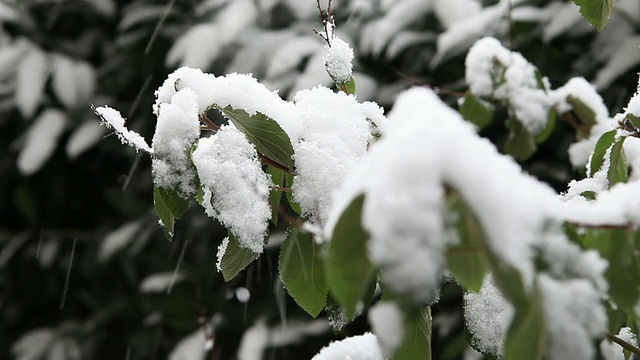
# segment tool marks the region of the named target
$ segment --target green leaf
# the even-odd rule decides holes
[[[616,130],[612,130],[603,134],[597,141],[594,151],[590,160],[590,169],[589,176],[593,177],[597,171],[601,169],[606,160],[607,151],[611,149],[609,153],[610,165],[607,174],[610,187],[619,182],[628,182],[628,170],[626,162],[626,157],[624,153],[623,144],[626,138],[623,136],[616,139]]]
[[[624,136],[618,138],[613,145],[611,149],[610,156],[610,165],[607,176],[609,183],[609,187],[611,187],[617,183],[623,182],[624,183],[628,181],[628,170],[625,153],[624,154],[623,144],[626,138]]]
[[[431,309],[428,307],[417,310],[411,310],[405,313],[404,339],[402,344],[396,351],[393,357],[394,360],[408,360],[423,359],[427,360],[431,359]]]
[[[276,189],[271,189],[269,196],[269,202],[272,210],[272,214],[271,221],[273,225],[277,225],[278,219],[278,214],[283,191]],[[276,186],[281,187],[284,185],[285,179],[285,173],[281,170],[272,166],[268,166],[266,172],[270,174],[272,181]]]
[[[457,192],[452,192],[447,198],[449,209],[455,213],[453,217],[457,220],[453,224],[457,231],[460,239],[460,243],[447,249],[446,255],[449,270],[458,283],[467,289],[477,293],[480,289],[484,278],[491,268],[485,255],[486,249],[483,247],[486,241],[481,227],[471,210],[467,207],[460,196]]]
[[[299,231],[295,228],[289,234],[282,246],[279,258],[279,270],[282,283],[297,304],[313,317],[316,318],[325,306],[328,290],[328,285],[325,276],[325,269],[323,260],[320,256],[321,249],[315,242],[311,234]]]
[[[590,167],[589,177],[593,177],[597,171],[601,168],[605,161],[605,156],[607,151],[613,144],[615,138],[616,130],[612,130],[605,133],[599,138],[597,142],[593,153],[590,160]]]
[[[369,236],[361,226],[361,214],[364,201],[364,195],[360,195],[354,199],[342,214],[335,227],[326,258],[327,277],[331,293],[339,304],[345,309],[346,315],[350,318],[355,314],[358,303],[362,301],[375,271],[367,256],[367,243]]]
[[[526,307],[517,308],[516,314],[507,334],[505,342],[504,360],[538,360],[543,358],[546,352],[546,344],[548,340],[548,336],[545,324],[542,297],[537,287],[530,298]]]
[[[478,98],[469,91],[464,95],[462,103],[459,108],[460,113],[464,119],[476,125],[479,130],[481,130],[491,123],[494,111],[494,108],[492,104]]]
[[[605,276],[609,284],[609,295],[615,304],[629,315],[634,314],[634,307],[640,297],[640,289],[637,284],[640,284],[640,256],[637,251],[640,247],[640,233],[632,230],[588,230],[583,239],[583,245],[588,249],[594,249],[598,251],[602,257],[608,260],[609,265],[605,273]]]
[[[614,0],[574,0],[574,3],[581,7],[580,12],[586,20],[590,23],[599,31],[603,29],[607,21],[614,6]]]
[[[174,233],[174,228],[175,220],[180,218],[187,209],[189,205],[190,200],[184,199],[178,195],[177,191],[169,190],[156,186],[154,189],[154,205],[157,213],[166,231],[165,234],[170,241]]]
[[[249,141],[256,146],[257,151],[276,163],[285,167],[292,171],[294,170],[294,163],[292,158],[294,151],[289,137],[276,121],[259,112],[250,117],[247,112],[241,109],[235,109],[230,106],[223,108],[215,107],[223,112],[236,127],[243,132]]]
[[[549,111],[546,125],[542,132],[537,135],[536,134],[535,140],[537,144],[540,144],[546,141],[553,132],[555,128],[556,118],[556,112],[552,107]]]
[[[504,151],[519,161],[524,161],[531,157],[535,152],[537,148],[536,143],[534,138],[520,122],[515,117],[509,117],[506,123],[507,127],[510,131],[509,137],[504,145]]]
[[[567,103],[571,105],[573,109],[573,113],[576,115],[579,120],[581,125],[586,125],[586,133],[579,134],[585,138],[589,135],[589,131],[593,125],[597,123],[596,115],[594,110],[586,104],[580,99],[569,94],[566,99]]]
[[[627,113],[629,114],[625,115],[625,120],[628,121],[631,125],[636,131],[640,130],[640,118],[631,113]]]
[[[351,76],[348,82],[344,84],[343,85],[346,90],[347,94],[355,94],[356,92],[356,85],[355,80],[353,76]]]
[[[241,247],[236,237],[229,233],[229,242],[226,250],[222,258],[221,265],[221,270],[224,280],[227,282],[231,280],[236,276],[252,262],[259,257],[260,254],[255,253],[248,249]]]

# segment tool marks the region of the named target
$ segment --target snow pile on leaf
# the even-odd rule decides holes
[[[266,174],[263,172],[254,147],[239,130],[231,126],[222,126],[215,135],[200,139],[197,147],[192,156],[204,193],[202,204],[208,215],[219,220],[223,224],[235,235],[242,246],[256,253],[261,253],[264,246],[264,239],[271,214],[271,210],[268,203],[268,194],[271,183]]]
[[[296,170],[292,188],[294,197],[304,213],[310,217],[312,221],[322,224],[326,219],[333,200],[333,193],[356,163],[366,154],[367,144],[371,135],[369,124],[361,106],[357,102],[354,97],[341,92],[337,94],[325,87],[317,87],[311,90],[300,91],[295,98],[295,105],[299,113],[299,122],[301,126],[300,140],[294,143]]]
[[[475,348],[483,353],[487,353],[496,356],[503,354],[504,342],[508,328],[513,318],[515,310],[511,304],[502,296],[499,289],[495,287],[492,277],[489,274],[484,280],[480,292],[477,294],[470,292],[465,293],[464,298],[464,310],[465,322],[471,335],[471,342]]]
[[[358,336],[353,336],[340,341],[334,342],[324,348],[316,355],[311,360],[332,360],[341,359],[364,360],[382,360],[386,357],[384,357],[376,336],[370,333],[366,333]]]
[[[348,43],[337,37],[330,39],[330,45],[326,44],[326,51],[323,57],[327,71],[336,84],[344,84],[348,82],[351,77],[353,67],[352,62],[354,57],[354,53]]]
[[[197,101],[197,94],[189,89],[183,89],[173,95],[170,103],[165,103],[159,106],[157,123],[152,145],[156,156],[153,158],[152,167],[155,185],[167,189],[176,189],[184,197],[192,196],[197,192],[196,185],[195,171],[191,165],[189,158],[193,144],[197,141],[200,135]]]

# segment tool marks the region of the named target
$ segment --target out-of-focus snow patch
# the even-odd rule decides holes
[[[64,114],[57,110],[46,110],[37,118],[26,134],[26,141],[24,146],[18,157],[17,162],[18,168],[23,175],[32,175],[40,169],[50,157],[53,153],[60,137],[64,131],[66,126],[67,120]]]

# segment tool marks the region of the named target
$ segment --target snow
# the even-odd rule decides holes
[[[531,64],[520,54],[504,48],[496,38],[486,37],[477,41],[470,49],[465,62],[466,66],[465,78],[472,94],[482,97],[490,97],[507,102],[517,120],[533,135],[537,135],[545,128],[552,102],[544,88],[540,90],[536,76],[536,68]]]
[[[46,162],[52,155],[57,145],[59,139],[65,129],[67,122],[65,114],[57,110],[49,110],[45,111],[39,115],[27,132],[26,137],[26,141],[17,159],[17,167],[22,174],[28,176],[37,172]]]
[[[235,289],[235,295],[239,302],[245,304],[249,301],[251,297],[250,292],[247,288],[243,287],[239,287]]]
[[[617,336],[624,341],[632,345],[637,347],[638,345],[637,341],[637,337],[629,327],[622,327],[617,335]]]
[[[152,172],[155,185],[162,188],[178,190],[181,196],[188,198],[196,193],[196,183],[195,172],[189,160],[191,150],[193,145],[198,139],[200,135],[200,123],[198,117],[197,96],[191,89],[182,89],[173,95],[170,103],[166,103],[159,107],[157,122],[152,144],[155,155],[152,160]]]
[[[284,75],[290,71],[294,71],[298,67],[302,60],[323,49],[321,41],[317,36],[300,36],[289,39],[276,48],[274,52],[271,56],[266,71],[266,75],[267,79],[274,79]]]
[[[222,272],[222,266],[221,268],[222,260],[223,258],[229,243],[229,237],[225,237],[222,241],[221,243],[218,247],[216,257],[216,268],[218,272]]]
[[[561,87],[554,90],[551,94],[552,100],[556,105],[556,109],[560,112],[566,112],[572,110],[572,106],[568,103],[566,99],[571,96],[579,100],[590,108],[594,112],[596,123],[591,129],[590,136],[587,138],[579,140],[570,146],[569,151],[570,160],[573,166],[578,167],[582,167],[586,165],[598,139],[601,135],[612,128],[611,126],[609,112],[601,97],[593,86],[583,78],[579,77],[574,77]]]
[[[239,130],[231,126],[222,126],[216,134],[207,138],[203,138],[198,142],[197,149],[193,152],[192,157],[201,185],[204,189],[203,206],[207,215],[217,219],[235,235],[241,246],[257,253],[262,252],[271,211],[268,201],[269,186],[271,182],[268,176],[263,172],[254,147]]]
[[[464,313],[466,325],[472,337],[471,342],[476,348],[483,352],[499,357],[503,354],[504,342],[506,338],[506,334],[515,312],[513,306],[503,297],[498,288],[494,285],[492,276],[488,274],[485,278],[479,293],[466,292],[464,295]]]
[[[330,45],[325,45],[325,53],[323,58],[327,72],[336,84],[346,84],[352,76],[353,67],[352,62],[354,57],[354,53],[348,43],[337,37],[329,39]]]
[[[95,109],[96,113],[101,117],[101,124],[108,128],[113,129],[120,140],[125,145],[133,146],[136,150],[141,150],[149,153],[153,153],[152,149],[146,142],[142,136],[136,132],[126,128],[124,119],[118,111],[107,106],[103,106]]]
[[[324,223],[333,202],[333,193],[353,167],[366,153],[367,145],[370,135],[370,128],[364,113],[354,97],[347,95],[342,92],[336,93],[326,87],[317,87],[310,90],[305,90],[297,93],[294,100],[296,108],[300,113],[299,121],[301,125],[300,134],[301,140],[293,143],[296,171],[292,187],[294,199],[300,206],[304,214],[310,217],[312,221],[318,224]]]
[[[607,316],[604,308],[601,304],[601,294],[596,291],[588,280],[581,279],[563,280],[556,280],[542,273],[539,277],[539,286],[543,293],[543,298],[545,317],[545,322],[549,331],[550,345],[548,349],[548,359],[593,359],[595,351],[592,346],[589,346],[593,338],[600,338],[606,334],[607,324]]]
[[[151,275],[143,279],[139,287],[140,292],[145,293],[159,293],[164,292],[175,284],[185,279],[185,274],[181,273],[169,272],[164,272]]]
[[[444,184],[461,194],[479,221],[485,233],[488,249],[505,264],[519,271],[526,292],[530,292],[536,283],[540,284],[545,302],[545,314],[550,318],[560,319],[556,312],[565,311],[578,319],[577,325],[584,328],[571,342],[555,345],[549,356],[559,359],[579,345],[582,353],[589,354],[593,349],[591,340],[602,335],[604,310],[599,300],[606,294],[607,284],[602,276],[607,264],[595,251],[584,252],[569,242],[561,226],[563,220],[588,224],[622,224],[640,219],[640,183],[621,184],[601,194],[595,202],[563,201],[550,187],[527,174],[509,157],[498,153],[493,144],[477,135],[472,125],[461,118],[459,114],[448,107],[429,89],[414,88],[400,94],[389,116],[389,126],[384,137],[372,145],[367,155],[341,186],[325,230],[329,239],[335,222],[351,200],[360,194],[365,194],[362,224],[371,236],[368,245],[369,257],[380,269],[380,279],[388,289],[417,303],[432,302],[436,297],[445,263],[443,252],[455,239],[445,220]],[[477,330],[476,337],[488,336],[491,340],[483,343],[494,352],[499,352],[500,342],[494,326],[493,330]],[[550,333],[559,340],[566,337],[567,325],[548,320]],[[556,293],[557,287],[566,287],[582,298],[573,305],[569,291]],[[535,263],[541,261],[549,265],[546,273],[535,274]],[[593,314],[593,323],[587,324],[588,314]],[[497,308],[501,311],[506,307],[500,303]],[[570,318],[563,318],[569,324]]]
[[[393,302],[380,302],[369,309],[368,316],[372,329],[378,339],[383,352],[386,357],[391,357],[395,351],[402,343],[405,337],[404,328],[404,316],[400,308]]]
[[[324,348],[316,355],[311,360],[341,360],[345,359],[356,360],[381,360],[385,359],[377,339],[376,336],[370,333],[365,333],[364,335],[352,336],[340,341],[334,342]]]

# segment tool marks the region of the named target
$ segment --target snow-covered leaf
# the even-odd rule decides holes
[[[255,146],[257,151],[275,162],[293,171],[294,167],[294,163],[292,157],[294,153],[290,138],[277,122],[261,113],[250,116],[242,109],[235,109],[228,105],[226,108],[217,108],[223,112],[236,127],[241,130],[250,142]]]
[[[545,326],[545,321],[544,312],[540,290],[536,289],[527,304],[526,308],[520,308],[516,313],[505,339],[504,360],[533,360],[542,359],[547,351],[548,333]]]
[[[15,99],[17,105],[24,118],[31,118],[35,113],[37,108],[41,101],[43,94],[45,84],[49,74],[49,65],[47,55],[39,49],[32,48],[18,66],[17,73]]]
[[[185,199],[177,191],[156,186],[154,189],[154,203],[156,211],[164,228],[166,229],[169,240],[173,236],[175,220],[180,218],[187,209],[191,200]]]
[[[85,121],[74,130],[69,139],[66,145],[66,151],[67,155],[70,159],[74,159],[84,152],[91,148],[101,140],[107,130],[98,123],[94,121]]]
[[[57,110],[47,110],[40,114],[29,129],[26,135],[26,142],[18,157],[17,162],[18,168],[23,175],[30,175],[38,171],[45,163],[53,153],[60,137],[65,129],[67,120],[64,114]]]
[[[310,314],[312,317],[316,317],[325,306],[328,289],[325,273],[324,261],[321,257],[321,250],[314,240],[312,234],[293,229],[290,233],[282,246],[279,258],[279,264],[278,268],[282,282],[289,294],[293,297],[297,304]]]
[[[461,100],[462,102],[459,108],[460,114],[467,120],[474,124],[480,130],[489,125],[492,119],[494,109],[492,104],[475,96],[471,92],[467,92]]]
[[[349,337],[340,341],[333,342],[324,348],[311,359],[314,360],[330,360],[347,359],[370,360],[380,360],[385,359],[376,336],[370,333],[364,333],[366,334]]]

